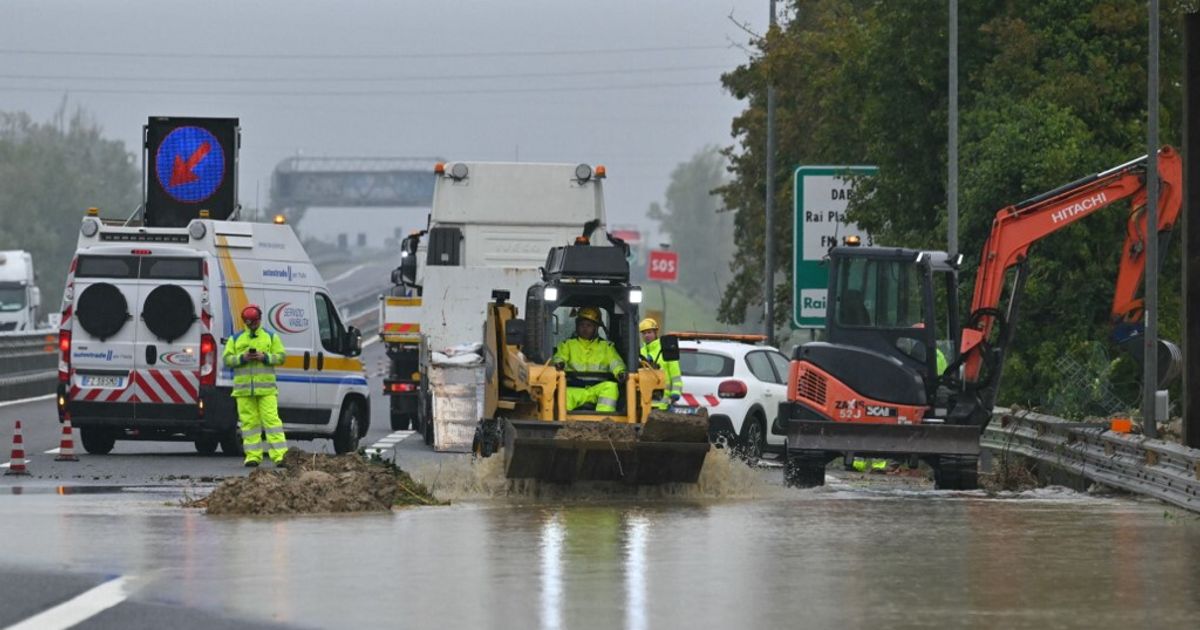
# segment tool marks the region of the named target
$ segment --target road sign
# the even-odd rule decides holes
[[[822,328],[825,324],[828,278],[828,267],[821,262],[831,246],[842,243],[847,236],[858,235],[863,245],[874,244],[869,235],[855,225],[843,219],[857,176],[877,174],[878,168],[873,166],[800,166],[794,172],[793,309],[793,328]]]
[[[677,282],[678,271],[679,265],[677,252],[662,250],[654,250],[650,252],[648,263],[648,272],[647,276],[649,280],[674,283]]]
[[[152,117],[147,126],[145,147],[149,172],[147,177],[146,224],[152,226],[184,226],[203,209],[209,210],[212,218],[223,219],[232,214],[236,205],[236,171],[238,127],[238,119]]]

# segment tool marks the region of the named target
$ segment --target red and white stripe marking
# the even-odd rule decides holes
[[[172,370],[138,370],[131,372],[130,378],[123,389],[106,388],[83,388],[73,384],[69,393],[70,400],[76,401],[158,403],[194,404],[198,401],[199,385],[199,376],[197,371]]]
[[[720,400],[717,396],[709,394],[699,396],[687,393],[683,393],[681,396],[682,400],[689,406],[694,407],[706,406],[711,407],[719,406]]]

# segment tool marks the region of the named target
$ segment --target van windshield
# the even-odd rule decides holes
[[[17,284],[0,284],[0,312],[14,312],[22,310],[25,306],[26,289],[22,286]]]

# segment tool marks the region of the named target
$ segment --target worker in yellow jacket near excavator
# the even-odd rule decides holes
[[[640,353],[641,358],[650,365],[656,367],[664,372],[667,382],[661,398],[656,398],[651,405],[656,409],[666,410],[672,402],[677,401],[682,395],[683,382],[678,361],[668,361],[663,358],[659,333],[659,325],[654,318],[644,318],[639,324],[639,332],[642,338],[643,345]]]
[[[576,314],[576,334],[559,344],[553,356],[554,364],[568,373],[568,383],[572,373],[610,373],[617,381],[603,381],[587,386],[567,386],[567,411],[573,410],[585,404],[594,404],[596,412],[615,412],[619,394],[619,383],[624,383],[626,376],[626,368],[623,360],[612,343],[598,336],[599,327],[603,326],[599,309],[591,306],[579,308]]]

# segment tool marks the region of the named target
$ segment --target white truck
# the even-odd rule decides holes
[[[380,301],[380,333],[389,358],[383,393],[389,397],[392,430],[417,429],[436,450],[469,450],[479,416],[473,409],[483,401],[478,372],[464,371],[461,366],[471,363],[470,346],[483,342],[486,308],[495,289],[507,290],[514,301],[523,304],[529,288],[540,280],[540,269],[552,247],[573,243],[580,237],[601,245],[613,242],[604,231],[605,211],[602,183],[606,174],[603,166],[525,163],[453,162],[437,164],[433,201],[427,229],[408,236],[401,244],[401,265],[392,273],[393,289]],[[467,356],[452,357],[454,347],[467,348]],[[451,415],[460,422],[442,422]]]
[[[39,327],[40,299],[40,291],[36,284],[32,257],[29,252],[21,250],[0,251],[0,332],[19,331],[31,331]]]

